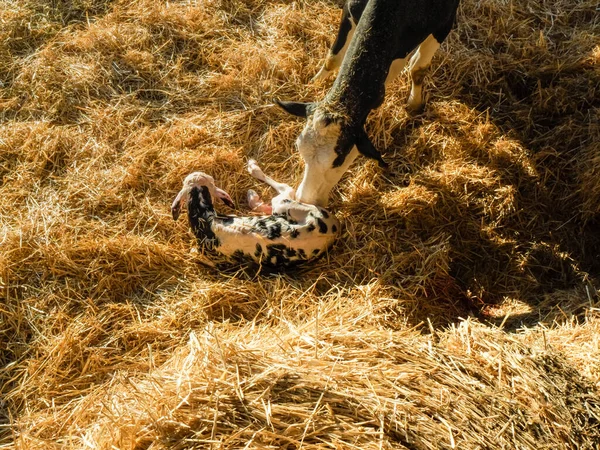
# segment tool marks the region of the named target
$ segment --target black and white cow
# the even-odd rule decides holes
[[[263,203],[254,191],[248,191],[248,199],[250,206],[256,210],[270,215],[243,217],[218,215],[214,209],[212,198],[219,198],[229,205],[233,206],[231,199],[225,191],[216,187],[212,176],[199,172],[195,172],[187,176],[183,183],[183,187],[173,202],[171,209],[174,221],[178,219],[183,206],[187,204],[189,224],[201,247],[210,252],[214,252],[238,261],[249,260],[270,267],[283,268],[311,261],[324,255],[334,242],[340,231],[340,222],[332,213],[320,207],[304,204],[295,200],[295,190],[286,184],[276,182],[265,175],[255,161],[251,160],[248,165],[248,171],[255,177],[273,187],[279,194],[271,200],[271,205]]]
[[[344,6],[337,38],[330,51],[327,60],[316,78],[323,78],[339,67],[339,73],[325,98],[317,103],[286,102],[277,100],[278,105],[291,114],[306,118],[307,123],[295,143],[305,163],[304,176],[297,193],[297,199],[305,203],[327,206],[329,194],[359,153],[378,161],[381,166],[387,166],[379,152],[373,145],[364,130],[364,124],[370,111],[380,106],[384,99],[385,88],[403,69],[407,63],[412,77],[412,87],[408,103],[408,109],[419,110],[425,105],[422,87],[424,77],[434,54],[449,33],[454,22],[459,0],[347,0]],[[409,61],[407,56],[416,49]]]

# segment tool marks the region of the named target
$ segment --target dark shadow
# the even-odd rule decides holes
[[[397,214],[398,226],[405,227],[406,236],[415,235],[423,242],[440,233],[448,236],[449,275],[454,284],[453,295],[457,293],[482,319],[489,320],[485,313],[487,306],[501,303],[508,297],[528,303],[532,312],[511,318],[510,329],[549,320],[546,311],[560,306],[558,292],[588,289],[591,297],[572,313],[580,317],[598,299],[595,293],[600,286],[600,236],[597,217],[583,215],[580,175],[582,154],[600,137],[598,119],[600,73],[589,58],[593,45],[571,48],[564,42],[567,24],[542,30],[550,45],[523,44],[521,48],[503,36],[496,36],[496,44],[476,46],[489,39],[489,29],[458,27],[445,55],[445,65],[435,66],[435,88],[427,88],[432,97],[423,115],[407,118],[393,132],[394,141],[384,156],[395,170],[385,176],[388,182],[378,187],[378,194],[419,187],[437,196],[430,208],[418,208]],[[470,170],[483,170],[491,176],[488,186],[479,185],[467,176],[460,180],[461,166],[447,168],[459,160]],[[446,143],[459,142],[457,150],[448,150],[437,145],[432,133],[444,136]],[[476,70],[468,70],[473,61],[491,61],[484,76]],[[493,203],[505,194],[508,201],[505,209]],[[426,126],[430,135],[430,142],[419,142]],[[593,13],[582,11],[573,20]],[[461,72],[456,67],[468,69]]]

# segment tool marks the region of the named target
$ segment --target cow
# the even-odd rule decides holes
[[[193,172],[185,178],[182,188],[172,203],[171,212],[174,220],[178,219],[183,208],[187,205],[188,222],[200,246],[209,253],[220,255],[234,262],[250,261],[273,269],[284,269],[312,261],[325,255],[340,233],[340,223],[334,214],[324,208],[295,201],[295,190],[285,183],[279,183],[265,175],[253,159],[248,162],[248,170],[250,174],[274,188],[279,194],[271,200],[271,204],[264,204],[254,190],[248,191],[248,200],[250,207],[264,215],[243,217],[218,215],[214,209],[213,198],[218,198],[228,205],[233,206],[231,198],[226,192],[216,186],[213,177],[202,172]]]
[[[297,201],[327,207],[330,192],[359,154],[376,160],[382,168],[387,166],[380,153],[371,142],[364,128],[368,114],[382,104],[387,86],[403,69],[407,62],[412,79],[412,86],[407,106],[410,110],[417,111],[424,107],[423,81],[433,56],[453,27],[459,0],[347,0],[344,6],[337,36],[323,67],[315,77],[323,79],[339,67],[339,72],[331,88],[322,101],[308,103],[274,100],[282,109],[295,116],[306,118],[306,125],[296,141],[296,146],[305,163],[304,175],[297,192]],[[416,49],[409,61],[408,55]]]

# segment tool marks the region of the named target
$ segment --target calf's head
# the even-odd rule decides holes
[[[207,188],[212,198],[216,197],[219,198],[227,205],[234,208],[235,206],[230,196],[223,190],[215,186],[215,183],[213,177],[202,172],[193,172],[187,176],[184,180],[182,188],[174,200],[171,207],[171,212],[174,220],[177,220],[180,214],[182,209],[187,202],[189,198],[191,191],[194,187],[198,188],[203,186]]]
[[[364,129],[364,119],[340,118],[335,117],[317,104],[312,103],[286,102],[276,100],[277,104],[287,112],[293,115],[307,119],[306,125],[296,141],[296,146],[305,163],[303,179],[296,193],[296,199],[301,202],[326,207],[328,202],[329,193],[339,181],[359,153],[378,161],[380,166],[387,167],[380,153],[375,148],[369,139]]]

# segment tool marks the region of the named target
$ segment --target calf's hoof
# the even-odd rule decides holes
[[[249,189],[247,193],[247,200],[248,206],[252,209],[254,209],[259,206],[263,204],[257,192],[252,189]]]

